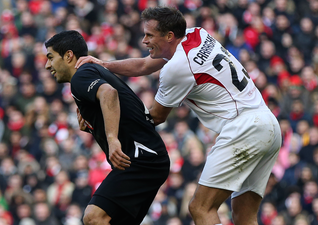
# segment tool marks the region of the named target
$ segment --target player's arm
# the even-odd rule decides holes
[[[152,117],[155,125],[161,124],[161,123],[165,122],[168,116],[172,109],[172,107],[167,107],[163,106],[156,101],[155,100],[153,105],[149,110],[150,114]]]
[[[85,121],[81,114],[80,113],[79,109],[77,107],[77,117],[80,131],[81,130],[89,133],[89,129],[87,127],[85,123]]]
[[[101,65],[109,70],[114,73],[125,76],[132,77],[140,76],[145,75],[149,75],[157,71],[163,67],[167,61],[163,59],[153,59],[149,56],[142,58],[132,58],[121,60],[110,61],[104,62],[94,57],[90,56],[85,56],[87,57],[80,57],[77,62],[74,68],[78,68],[82,65],[86,63],[95,63]]]
[[[109,158],[115,168],[122,170],[130,166],[130,159],[127,155],[122,152],[121,145],[120,141],[118,139],[118,135],[120,116],[120,107],[118,94],[117,90],[112,87],[111,85],[107,84],[102,84],[98,89],[96,95],[97,99],[99,100],[103,116],[105,128],[106,136],[109,147]]]

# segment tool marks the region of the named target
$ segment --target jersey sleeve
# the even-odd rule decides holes
[[[181,54],[175,56],[176,60],[172,59],[161,69],[159,81],[160,81],[159,87],[155,97],[155,100],[160,104],[166,107],[176,107],[180,106],[195,84],[195,80],[189,68],[187,61],[182,59],[185,57]]]
[[[96,97],[96,92],[97,94],[98,89],[102,84],[107,83],[107,81],[101,77],[98,71],[93,68],[86,68],[76,72],[71,81],[71,85],[73,97],[77,99],[79,101],[86,101],[94,103],[97,103],[98,101]]]

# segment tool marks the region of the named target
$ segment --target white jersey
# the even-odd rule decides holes
[[[160,75],[160,85],[155,98],[158,103],[166,107],[179,107],[183,101],[196,113],[199,119],[206,127],[219,133],[224,125],[235,118],[245,109],[255,109],[262,105],[265,105],[263,98],[244,68],[238,60],[233,56],[217,41],[202,28],[187,29],[185,38],[179,44],[174,55],[161,70]]]

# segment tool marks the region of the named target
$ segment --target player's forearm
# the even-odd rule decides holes
[[[118,138],[118,134],[120,117],[120,106],[119,101],[118,94],[117,90],[113,88],[109,85],[102,85],[98,91],[97,97],[99,99],[102,112],[104,121],[106,136],[108,141],[110,141]],[[103,87],[102,86],[108,86],[107,88]]]
[[[120,75],[132,77],[140,76],[145,75],[149,75],[161,69],[166,62],[162,59],[151,59],[150,57],[146,57],[144,58],[133,58],[121,60],[103,62],[103,66],[110,70],[112,72]]]

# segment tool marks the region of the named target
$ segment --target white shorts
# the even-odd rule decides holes
[[[267,107],[263,107],[258,109],[245,111],[232,121],[226,124],[217,138],[215,144],[212,148],[207,158],[206,163],[200,178],[199,184],[210,187],[233,191],[232,198],[236,197],[248,191],[252,191],[263,197],[266,185],[281,146],[281,133],[279,124],[277,120]]]

